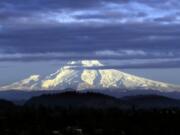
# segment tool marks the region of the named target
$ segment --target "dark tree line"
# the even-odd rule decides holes
[[[117,135],[162,135],[174,135],[180,133],[179,123],[180,119],[180,110],[174,109],[149,110],[139,110],[133,109],[124,111],[116,108],[102,109],[78,108],[48,108],[40,107],[36,108],[30,107],[21,107],[16,106],[6,109],[1,108],[0,113],[0,134],[3,135],[65,135],[108,135],[112,134]]]
[[[70,93],[44,95],[37,97],[33,98],[28,101],[22,106],[15,105],[8,101],[0,100],[0,135],[180,135],[179,121],[180,123],[180,111],[179,107],[175,108],[169,107],[170,106],[176,107],[176,103],[180,103],[178,101],[167,98],[157,96],[135,97],[126,99],[126,102],[121,100],[104,95],[91,93],[83,94],[70,92]],[[140,108],[136,104],[144,106],[152,106],[149,108]],[[135,104],[135,105],[125,103],[128,101]],[[153,107],[158,107],[155,109],[151,108]],[[166,109],[161,108],[165,107]]]

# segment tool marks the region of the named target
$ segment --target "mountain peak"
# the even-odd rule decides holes
[[[96,60],[81,60],[77,61],[73,61],[66,63],[70,66],[74,66],[87,67],[91,67],[95,66],[95,67],[99,66],[103,66],[103,65],[100,61]]]
[[[31,76],[28,78],[18,82],[0,88],[0,90],[16,89],[21,90],[25,89],[30,90],[62,90],[68,88],[70,88],[78,90],[91,89],[116,89],[123,90],[121,89],[130,90],[137,90],[135,89],[144,90],[153,90],[166,91],[171,91],[180,90],[180,87],[178,86],[173,85],[147,79],[129,74],[119,71],[121,70],[111,69],[103,69],[102,71],[101,67],[104,66],[102,63],[97,60],[80,60],[78,61],[73,61],[69,62],[62,67],[56,72],[47,76],[43,77],[36,75]],[[92,68],[95,67],[99,67],[101,68],[94,69]]]

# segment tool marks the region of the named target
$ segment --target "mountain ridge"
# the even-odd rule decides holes
[[[1,87],[0,90],[8,90],[12,89],[17,90],[22,90],[26,89],[31,91],[36,90],[63,90],[69,88],[75,89],[79,91],[89,89],[123,89],[128,90],[141,89],[146,90],[151,89],[165,92],[178,91],[180,90],[180,86],[178,86],[161,82],[151,80],[140,77],[126,73],[123,72],[119,70],[111,69],[100,69],[105,65],[100,62],[101,61],[95,60],[84,60],[80,61],[73,61],[69,62],[62,67],[54,73],[50,74],[49,76],[43,77],[39,75],[31,75],[30,77],[15,83]]]
[[[170,108],[180,108],[180,100],[164,96],[156,95],[142,95],[130,96],[119,98],[115,98],[115,97],[100,93],[88,92],[83,92],[85,93],[74,91],[69,91],[69,92],[49,94],[45,94],[38,96],[33,97],[25,102],[24,106],[41,107],[39,106],[50,107],[61,107],[70,108],[68,107],[77,108],[81,107],[90,108],[112,108],[131,109],[155,109]]]
[[[33,97],[25,102],[25,106],[34,106],[39,107],[37,106],[54,107],[73,107],[77,108],[81,107],[94,108],[110,108],[114,107],[121,108],[130,108],[130,105],[122,100],[111,96],[99,93],[89,92],[83,93],[74,91],[70,91],[68,92],[52,94],[46,94],[34,97]]]

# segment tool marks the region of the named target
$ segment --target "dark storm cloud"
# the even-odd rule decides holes
[[[179,39],[180,31],[180,25],[174,26],[152,26],[146,25],[148,26],[138,25],[122,25],[120,26],[101,27],[89,28],[90,27],[71,28],[57,27],[51,28],[23,30],[17,31],[18,30],[0,34],[0,43],[6,51],[17,51],[20,53],[37,53],[60,52],[80,52],[84,51],[84,52],[104,50],[121,50],[125,49],[146,50],[151,51],[155,50],[166,51],[175,50],[179,49],[180,37]]]
[[[171,61],[163,62],[155,63],[157,62],[151,63],[139,63],[131,64],[127,64],[117,65],[119,64],[109,66],[95,67],[86,67],[86,69],[92,69],[90,70],[95,69],[93,70],[99,69],[103,69],[101,70],[106,69],[142,69],[140,68],[146,69],[159,68],[163,69],[161,68],[175,68],[180,67],[180,60],[176,60],[178,61]],[[73,67],[70,69],[81,69],[82,67],[81,68],[77,66],[78,67]]]
[[[87,0],[75,0],[77,1],[69,0],[25,0],[27,1],[22,0],[18,0],[14,1],[10,0],[0,0],[0,20],[11,24],[13,23],[22,24],[24,21],[26,25],[28,21],[34,21],[34,25],[35,24],[44,22],[49,23],[51,22],[46,22],[49,19],[45,19],[50,16],[51,20],[60,23],[71,23],[72,19],[74,19],[73,22],[78,22],[80,21],[84,23],[90,21],[89,19],[99,22],[93,19],[101,19],[98,21],[109,21],[113,23],[111,19],[114,17],[115,21],[119,22],[124,22],[124,20],[128,22],[147,21],[159,20],[159,22],[163,22],[167,23],[170,21],[167,19],[160,19],[163,18],[168,18],[169,16],[178,16],[179,9],[180,5],[177,0],[172,1],[170,0],[157,1],[151,0],[146,1],[144,0]],[[179,18],[172,18],[170,20],[175,23],[177,21],[178,23]],[[106,20],[102,19],[102,17],[108,19]],[[16,22],[7,22],[13,20]],[[77,19],[81,18],[81,20]],[[63,21],[65,18],[65,22]]]
[[[14,1],[10,0],[1,0],[0,7],[13,7],[19,9],[28,9],[32,10],[39,9],[44,9],[65,8],[76,8],[80,9],[90,7],[94,7],[103,2],[128,2],[128,0],[89,0],[78,0],[74,1],[70,0],[25,0],[27,1],[22,0],[18,0]]]
[[[179,45],[180,41],[180,2],[177,0],[164,0],[160,1],[152,0],[147,1],[143,0],[67,0],[0,0],[0,61],[13,61],[18,60],[27,61],[42,60],[65,59],[129,59],[138,58],[136,59],[180,58],[180,49]]]

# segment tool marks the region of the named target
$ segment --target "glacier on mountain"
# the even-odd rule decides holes
[[[80,61],[73,61],[69,62],[57,71],[55,73],[48,75],[50,76],[43,77],[39,75],[33,75],[28,78],[18,82],[16,82],[12,84],[1,87],[0,90],[54,90],[63,90],[68,88],[77,89],[75,90],[96,89],[109,89],[113,90],[117,89],[122,90],[120,89],[129,90],[138,90],[136,89],[143,90],[148,90],[169,91],[173,91],[180,90],[180,87],[175,85],[165,83],[151,80],[140,77],[139,77],[122,72],[120,70],[110,69],[102,69],[103,65],[100,61],[96,60],[84,60]]]

